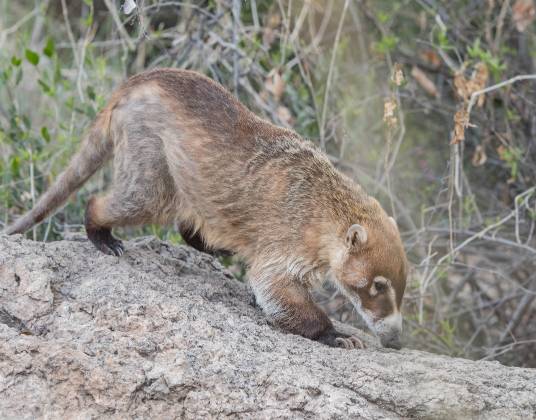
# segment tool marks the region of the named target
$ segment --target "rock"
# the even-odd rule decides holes
[[[497,363],[468,361],[411,350],[397,351],[377,348],[368,334],[358,333],[370,346],[365,350],[346,350],[328,347],[297,336],[282,333],[269,325],[260,311],[252,305],[252,297],[246,285],[236,280],[213,258],[187,247],[173,246],[155,239],[126,242],[127,253],[120,258],[103,255],[85,241],[66,241],[42,243],[25,240],[20,236],[2,237],[0,241],[0,418],[255,418],[393,418],[406,417],[429,418],[533,418],[536,411],[536,370],[506,367]]]

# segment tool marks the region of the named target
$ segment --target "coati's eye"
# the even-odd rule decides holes
[[[374,279],[374,283],[373,285],[377,293],[383,293],[386,289],[387,291],[388,281],[383,277],[377,277]]]

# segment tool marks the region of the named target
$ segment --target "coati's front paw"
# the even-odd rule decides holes
[[[364,349],[365,345],[358,337],[340,332],[332,328],[318,338],[317,340],[322,343],[332,347],[336,347],[348,349]]]
[[[339,347],[347,349],[363,349],[365,348],[364,344],[358,337],[354,336],[350,336],[348,337],[338,337],[334,340],[338,346]]]

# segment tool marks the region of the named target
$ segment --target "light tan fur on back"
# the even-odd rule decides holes
[[[311,143],[302,139],[293,131],[277,127],[251,113],[220,85],[195,72],[170,69],[157,69],[134,76],[119,89],[94,123],[80,151],[66,170],[30,213],[17,221],[8,233],[23,232],[42,220],[57,208],[112,155],[114,166],[114,183],[106,195],[90,198],[86,217],[86,228],[90,239],[102,251],[119,255],[123,252],[122,244],[110,234],[113,227],[151,223],[176,223],[189,232],[212,249],[225,249],[241,255],[250,267],[249,278],[258,302],[273,321],[289,331],[334,345],[345,336],[335,331],[328,318],[312,301],[309,290],[327,276],[331,276],[340,290],[348,296],[386,345],[398,347],[400,305],[405,286],[406,259],[397,228],[378,203],[351,180],[336,170],[325,156]]]

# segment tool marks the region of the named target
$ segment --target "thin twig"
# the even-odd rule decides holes
[[[232,9],[233,22],[232,39],[233,46],[235,47],[233,51],[233,87],[235,95],[238,96],[239,69],[239,59],[237,51],[238,39],[238,28],[240,21],[241,0],[233,0]]]
[[[32,209],[35,205],[36,197],[35,187],[34,170],[34,159],[32,147],[30,146],[28,149],[29,153],[30,165],[30,191],[32,203]],[[32,236],[34,241],[38,240],[37,239],[37,231],[35,225],[32,230]]]
[[[323,108],[321,116],[320,125],[320,146],[322,150],[325,150],[325,129],[327,110],[328,103],[331,86],[335,60],[338,49],[339,42],[345,17],[349,2],[349,0],[345,0],[343,9],[337,30],[331,57],[328,73],[324,98]]]
[[[34,17],[40,13],[40,8],[41,7],[37,6],[29,13],[9,28],[6,29],[0,32],[0,46],[3,45],[8,35],[15,33],[19,30],[19,28]]]
[[[62,10],[68,37],[71,44],[71,48],[75,61],[77,68],[80,69],[82,64],[80,58],[78,51],[77,45],[71,28],[66,0],[61,0]],[[83,102],[84,98],[83,92],[79,84],[77,82],[77,89],[80,98]]]
[[[499,339],[499,344],[504,344],[507,338],[512,335],[519,324],[522,318],[533,301],[536,297],[536,294],[525,294],[519,303],[506,328],[501,335]],[[531,282],[531,288],[534,287],[536,280],[536,276],[533,276],[533,280]]]
[[[107,7],[115,23],[120,34],[122,39],[124,40],[127,45],[129,50],[135,50],[135,45],[133,41],[125,29],[122,23],[115,7],[111,0],[104,0],[105,4]],[[63,3],[66,0],[62,0]]]
[[[501,219],[497,222],[490,225],[468,238],[460,244],[453,249],[453,250],[446,254],[437,261],[437,264],[431,272],[426,280],[426,285],[429,285],[432,281],[433,277],[442,263],[453,257],[461,250],[475,240],[481,238],[488,232],[492,230],[505,224],[506,222],[515,217],[515,211],[512,211],[506,216]],[[526,195],[531,193],[536,190],[536,187],[532,187],[532,188],[520,194],[516,197],[523,197]]]
[[[507,80],[475,92],[472,94],[467,108],[467,122],[469,122],[470,113],[478,97],[483,94],[496,90],[505,86],[510,85],[516,82],[526,80],[536,80],[536,74],[529,74],[527,75],[519,75],[511,78]]]

